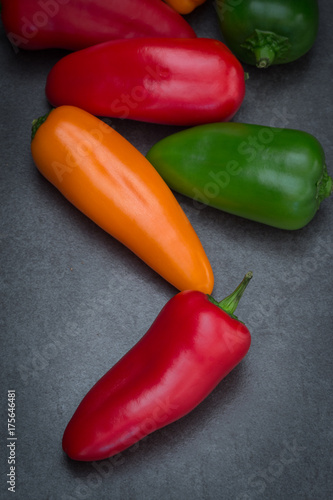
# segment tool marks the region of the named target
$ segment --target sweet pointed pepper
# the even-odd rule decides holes
[[[282,229],[292,230],[301,228],[312,220],[324,199],[332,194],[332,178],[328,175],[323,148],[317,139],[309,133],[298,130],[232,122],[224,123],[208,124],[177,132],[159,141],[147,152],[147,157],[171,188],[194,199],[198,208],[202,208],[205,204],[236,215]]]
[[[83,399],[66,427],[63,437],[63,449],[71,459],[83,461],[92,461],[104,459],[124,450],[154,431],[179,419],[194,409],[245,356],[250,348],[251,336],[246,326],[235,317],[234,311],[252,275],[250,271],[233,293],[219,303],[211,297],[196,291],[186,291],[178,293],[163,308],[147,332],[136,345],[115,364],[92,388]]]
[[[36,50],[52,48],[61,48],[71,50],[77,50],[111,40],[127,38],[146,37],[194,38],[196,34],[192,28],[182,16],[160,0],[14,0],[2,0],[2,19],[9,41],[16,47],[28,50]]]
[[[272,65],[288,63],[298,59],[309,51],[317,38],[319,19],[318,0],[238,0],[231,2],[227,0],[216,0],[216,8],[223,36],[226,44],[241,61],[248,64],[255,65],[259,68],[267,68]]]
[[[211,293],[214,281],[212,269],[201,243],[191,224],[171,191],[154,168],[138,150],[110,126],[83,110],[69,106],[63,106],[53,110],[46,116],[34,123],[31,150],[34,161],[41,174],[49,181],[76,207],[103,229],[125,245],[170,283],[180,290],[193,289]]]
[[[191,125],[216,121],[226,121],[232,118],[241,105],[245,94],[244,72],[242,66],[227,47],[219,41],[212,39],[195,38],[189,39],[135,38],[137,39],[112,41],[69,54],[55,64],[48,75],[46,85],[46,96],[52,106],[71,105],[79,107],[95,115],[173,125]]]

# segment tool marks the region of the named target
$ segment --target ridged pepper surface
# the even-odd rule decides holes
[[[172,125],[191,125],[216,121],[226,121],[232,118],[241,105],[245,94],[244,72],[242,66],[225,45],[217,40],[200,38],[192,39],[146,39],[137,39],[108,42],[80,51],[69,54],[56,63],[48,75],[46,86],[46,95],[52,106],[71,105],[79,107],[97,116],[123,118]]]
[[[196,200],[201,208],[205,204],[236,215],[283,229],[300,229],[312,220],[323,200],[332,193],[332,178],[328,175],[322,146],[314,136],[303,131],[232,122],[226,123],[207,124],[178,132],[163,139],[153,146],[146,156],[171,188]]]
[[[153,269],[179,290],[193,289],[211,293],[213,286],[213,274],[210,264],[200,241],[188,219],[171,191],[154,168],[136,148],[111,127],[83,110],[73,107],[63,106],[53,110],[34,124],[31,148],[33,159],[39,171],[76,207],[103,229],[125,245]]]
[[[160,0],[13,0],[2,0],[2,21],[10,41],[14,46],[28,50],[36,50],[52,48],[61,48],[71,50],[79,50],[103,42],[116,39],[143,37],[162,37],[191,38],[196,37],[194,30],[181,15]]]
[[[130,351],[126,354],[96,383],[83,399],[66,427],[63,437],[63,449],[73,460],[88,461],[100,460],[116,454],[129,447],[154,431],[179,419],[194,409],[245,356],[250,348],[251,336],[246,326],[233,314],[240,298],[252,276],[251,271],[232,294],[219,303],[209,296],[200,292],[188,290],[177,294],[165,305],[147,332]]]

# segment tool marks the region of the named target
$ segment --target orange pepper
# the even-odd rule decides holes
[[[164,0],[164,1],[180,14],[187,14],[191,13],[194,9],[205,2],[207,0]]]
[[[84,110],[71,106],[61,106],[34,122],[31,146],[33,159],[39,171],[75,206],[103,229],[125,245],[153,269],[179,290],[193,289],[210,294],[213,288],[213,274],[210,264],[200,241],[183,210],[167,185],[148,160],[132,145],[110,126]]]

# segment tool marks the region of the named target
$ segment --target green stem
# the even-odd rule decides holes
[[[31,141],[33,140],[38,129],[46,120],[52,110],[45,115],[33,120],[32,124],[31,137]]]
[[[289,51],[290,45],[289,39],[273,32],[255,29],[251,36],[248,37],[241,45],[241,47],[251,52],[254,57],[256,66],[259,68],[266,68],[273,64],[276,60],[283,61],[284,54]]]
[[[213,297],[209,296],[208,295],[208,299],[214,304],[219,307],[233,318],[238,319],[234,314],[235,311],[243,294],[253,275],[253,274],[250,270],[245,276],[242,281],[234,291],[228,296],[218,303]]]
[[[324,167],[323,175],[317,186],[317,197],[318,207],[322,201],[333,193],[333,180],[328,174],[326,164]]]
[[[269,46],[261,46],[263,47],[258,47],[254,49],[253,50],[256,60],[256,66],[259,68],[266,68],[273,64],[275,57],[275,51]]]

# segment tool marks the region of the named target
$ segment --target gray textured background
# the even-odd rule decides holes
[[[238,309],[238,314],[251,330],[253,341],[247,357],[196,410],[179,421],[149,436],[137,446],[102,464],[76,463],[67,459],[61,448],[61,439],[66,424],[85,393],[145,332],[165,303],[177,292],[126,249],[71,206],[35,169],[30,152],[30,121],[50,110],[44,92],[46,76],[55,62],[65,55],[65,51],[15,52],[0,27],[1,92],[1,286],[2,290],[0,439],[1,457],[0,498],[12,498],[7,491],[7,389],[15,389],[17,401],[17,499],[66,499],[253,500],[262,499],[327,500],[333,496],[332,456],[332,290],[333,220],[332,199],[325,201],[315,218],[307,227],[296,232],[286,232],[241,219],[210,208],[198,210],[189,199],[176,195],[203,243],[215,273],[214,297],[219,300],[232,291],[248,270],[253,270],[254,277]],[[332,6],[330,0],[320,0],[320,29],[317,41],[310,53],[294,63],[261,71],[248,66],[247,95],[234,121],[300,128],[316,136],[325,149],[329,174],[333,176],[332,125],[333,100],[332,89]],[[111,124],[143,153],[176,128],[113,119]],[[212,1],[208,2],[187,17],[199,36],[222,39]]]

